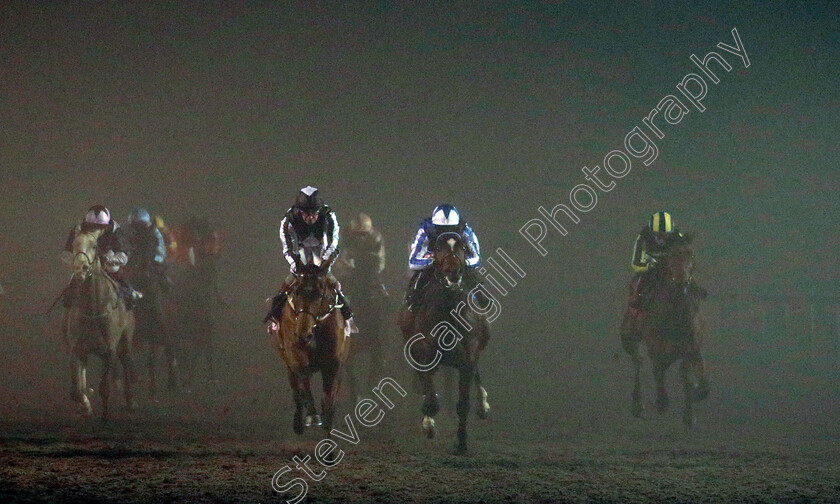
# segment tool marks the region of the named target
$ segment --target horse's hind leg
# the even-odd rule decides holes
[[[424,400],[421,409],[424,416],[422,423],[423,430],[426,434],[427,438],[433,438],[435,434],[435,425],[434,416],[439,412],[440,408],[438,397],[435,390],[433,380],[433,371],[418,371],[418,377],[422,387],[424,395]]]
[[[458,370],[459,384],[459,399],[456,406],[456,410],[459,418],[459,422],[455,450],[456,454],[464,454],[467,450],[467,433],[466,429],[470,403],[470,388],[472,384],[474,376],[474,369],[472,364],[468,364]]]
[[[477,400],[477,416],[481,419],[486,419],[490,410],[490,406],[487,399],[488,395],[485,389],[481,384],[480,372],[477,364],[475,364],[474,379],[476,387]]]

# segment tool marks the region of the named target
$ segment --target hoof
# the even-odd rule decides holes
[[[93,412],[91,404],[87,396],[83,396],[83,400],[78,403],[78,411],[80,415],[84,418],[88,418],[92,416]]]
[[[434,438],[435,434],[435,420],[431,417],[425,416],[422,422],[422,428],[428,439]]]
[[[485,389],[481,386],[481,398],[478,405],[477,410],[477,416],[481,419],[485,419],[489,416],[490,408],[489,402],[487,400],[488,395]]]
[[[303,417],[301,412],[297,411],[294,415],[293,422],[293,429],[296,435],[301,435],[304,430],[304,426]]]
[[[643,407],[642,406],[641,401],[634,401],[631,406],[631,413],[633,416],[637,418],[641,418],[642,416]]]
[[[696,388],[695,386],[693,390],[691,399],[695,402],[701,401],[705,399],[709,396],[709,387],[708,382],[704,380]]]
[[[455,446],[454,447],[454,454],[457,455],[466,455],[468,450],[467,451],[467,447],[466,443],[456,442]]]
[[[658,413],[663,413],[667,411],[669,407],[670,402],[668,396],[659,396],[656,400],[655,405]]]
[[[304,427],[322,426],[322,420],[320,415],[307,415],[304,420]]]

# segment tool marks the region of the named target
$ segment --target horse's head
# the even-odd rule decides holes
[[[97,256],[97,245],[98,239],[102,232],[101,230],[97,229],[92,231],[79,233],[75,238],[73,242],[73,257],[72,268],[73,274],[78,276],[84,279],[98,266],[99,262]]]
[[[310,341],[315,330],[333,311],[336,307],[337,293],[331,286],[327,276],[330,263],[324,263],[320,266],[312,264],[298,265],[296,272],[296,277],[288,298],[289,314],[294,320],[294,332],[296,339],[303,338]]]
[[[671,282],[684,286],[687,286],[692,277],[694,266],[694,254],[690,246],[693,239],[693,234],[688,234],[684,235],[675,235],[669,238],[666,247],[667,252],[659,258],[663,272]]]
[[[461,235],[455,232],[446,232],[439,235],[434,243],[433,262],[434,273],[438,281],[448,288],[460,286],[463,277],[467,247]]]

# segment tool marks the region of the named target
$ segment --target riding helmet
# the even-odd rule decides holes
[[[675,227],[671,215],[667,212],[661,211],[652,215],[649,224],[650,229],[655,232],[662,233],[670,233],[674,231]]]
[[[450,204],[442,204],[435,208],[432,214],[432,223],[435,225],[458,225],[460,221],[458,212],[454,206]]]

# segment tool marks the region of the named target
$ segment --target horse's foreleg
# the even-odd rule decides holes
[[[640,376],[642,362],[642,358],[639,351],[640,337],[635,330],[635,321],[629,313],[626,313],[622,321],[620,332],[622,346],[626,353],[630,356],[633,369],[633,388],[632,395],[631,412],[633,416],[638,418],[642,416],[643,407],[641,395]]]
[[[133,359],[131,353],[131,346],[128,342],[132,338],[124,336],[120,344],[119,357],[123,371],[124,379],[124,394],[127,407],[131,410],[136,410],[138,406],[136,401],[133,396],[133,388],[136,378]]]
[[[683,384],[684,400],[683,422],[688,428],[693,427],[696,421],[692,410],[693,394],[695,386],[690,375],[690,364],[687,360],[683,359],[680,364],[680,374]]]
[[[631,411],[634,417],[640,418],[642,416],[643,406],[641,394],[640,375],[641,374],[642,360],[637,344],[630,355],[633,368],[633,385]]]
[[[656,408],[659,413],[665,412],[669,406],[669,400],[665,386],[665,372],[668,366],[662,358],[654,358],[653,361],[652,369],[656,386],[656,391],[657,395],[656,400]]]
[[[111,375],[116,357],[116,352],[112,349],[108,349],[103,360],[102,376],[100,382],[100,394],[102,401],[102,422],[108,421],[109,417],[109,405],[110,389]]]
[[[301,379],[303,387],[304,395],[304,399],[306,406],[306,416],[304,420],[305,427],[318,426],[322,425],[322,420],[316,408],[313,394],[311,390],[311,383],[308,376]]]
[[[302,379],[296,373],[289,371],[288,376],[291,387],[293,391],[293,395],[295,406],[295,410],[293,418],[293,429],[295,433],[299,435],[303,433],[304,428],[303,415],[303,411],[306,406],[306,393],[303,386]]]
[[[337,363],[326,367],[321,370],[323,390],[322,408],[323,426],[326,431],[327,438],[330,438],[335,409],[335,402],[340,384],[340,380],[338,374],[340,366]]]
[[[470,390],[474,377],[474,369],[472,364],[468,364],[459,369],[459,398],[456,408],[459,420],[455,450],[457,454],[462,454],[467,452],[467,433],[466,429],[470,403]]]
[[[699,350],[694,350],[688,360],[690,367],[697,382],[693,382],[692,393],[692,401],[700,401],[706,399],[709,394],[709,384],[705,374],[703,360]]]
[[[171,342],[164,345],[164,350],[165,360],[167,367],[167,390],[170,392],[176,391],[178,387],[178,362],[176,353]],[[166,336],[167,340],[168,336]]]
[[[435,390],[433,380],[433,374],[434,370],[429,371],[418,371],[417,375],[421,385],[424,395],[424,400],[421,409],[424,416],[422,423],[422,427],[428,438],[433,438],[435,434],[435,425],[434,416],[439,412],[440,408],[438,397]]]
[[[151,398],[155,399],[157,391],[156,388],[155,360],[156,360],[156,345],[153,343],[148,343],[147,358],[147,364],[149,380],[149,390]]]
[[[352,355],[350,360],[344,365],[344,371],[347,381],[348,389],[352,397],[357,401],[360,399],[358,391],[358,387],[355,368],[359,361],[359,354],[357,353]]]
[[[478,401],[477,404],[477,416],[482,419],[486,419],[490,410],[490,406],[487,399],[488,395],[485,389],[481,384],[480,371],[476,362],[474,372],[474,378],[476,389],[476,393]]]
[[[214,384],[216,380],[214,368],[214,354],[215,350],[213,342],[213,337],[214,331],[212,327],[208,329],[206,341],[206,356],[208,371],[209,381]]]
[[[71,365],[71,371],[73,386],[71,397],[78,405],[80,413],[87,418],[92,415],[92,408],[87,393],[86,373],[87,361],[85,357],[81,356],[74,352]]]

